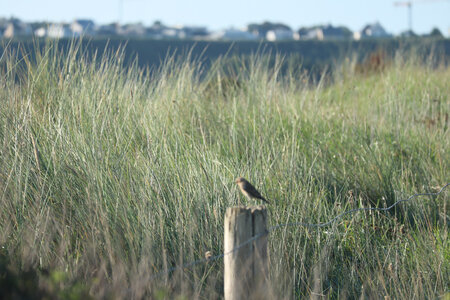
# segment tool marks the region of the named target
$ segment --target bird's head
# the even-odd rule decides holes
[[[240,177],[236,179],[235,182],[236,183],[238,184],[244,182],[245,180],[245,178],[241,177]]]

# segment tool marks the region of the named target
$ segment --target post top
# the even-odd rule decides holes
[[[250,206],[240,205],[239,206],[229,207],[226,210],[226,215],[231,215],[248,214],[261,213],[265,213],[266,211],[267,210],[265,205]]]
[[[262,204],[260,205],[253,205],[251,206],[241,205],[230,207],[227,208],[227,210],[260,210],[265,210],[266,208],[266,206]]]

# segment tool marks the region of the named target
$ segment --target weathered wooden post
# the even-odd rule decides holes
[[[224,246],[224,251],[225,255],[224,260],[225,267],[224,272],[224,295],[226,300],[255,299],[264,299],[268,297],[266,289],[267,285],[268,267],[267,242],[267,229],[266,225],[267,213],[265,206],[248,207],[242,206],[228,208],[225,215]],[[254,237],[258,237],[251,242],[243,244]]]

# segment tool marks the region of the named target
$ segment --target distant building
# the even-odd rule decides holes
[[[185,26],[181,28],[180,38],[198,39],[202,39],[208,37],[209,33],[206,27],[196,26]]]
[[[79,37],[84,35],[91,36],[111,37],[116,36],[152,38],[157,39],[182,39],[205,40],[266,40],[271,41],[294,40],[341,40],[353,38],[358,40],[362,38],[387,38],[392,36],[378,22],[366,25],[361,31],[353,33],[347,28],[343,26],[322,25],[305,28],[294,31],[288,26],[282,23],[263,22],[250,24],[244,29],[238,29],[232,28],[216,32],[209,32],[207,28],[202,26],[165,26],[159,21],[148,27],[141,23],[121,25],[117,23],[97,26],[91,19],[78,19],[69,24],[40,22],[33,22],[27,23],[15,18],[0,18],[0,38],[25,37],[37,36],[35,37],[66,38]],[[437,28],[433,32],[423,36],[439,38],[443,35]],[[405,32],[400,35],[406,37],[416,36],[415,32]]]
[[[164,37],[179,39],[193,38],[192,34],[194,32],[190,30],[190,27],[179,26],[175,26],[173,27],[166,27],[162,30],[163,36]]]
[[[294,33],[292,30],[288,29],[276,29],[274,30],[269,30],[266,34],[266,38],[268,41],[272,41],[289,40],[298,39],[299,37],[298,33]]]
[[[30,25],[32,30],[32,34],[36,37],[43,37],[47,36],[47,30],[50,24],[48,22],[36,21],[38,22],[33,22],[28,24]]]
[[[40,27],[35,30],[34,29],[34,34],[36,37],[40,37],[41,38],[47,36],[47,28],[45,27]]]
[[[347,28],[343,26],[335,27],[331,25],[327,25],[322,27],[323,37],[326,40],[338,40],[351,39],[353,36],[353,32]]]
[[[379,22],[374,22],[376,23],[366,25],[360,32],[355,32],[354,35],[354,39],[358,40],[364,38],[385,38],[392,37],[392,35],[387,32],[381,25]]]
[[[142,37],[146,35],[146,30],[145,26],[141,23],[137,23],[135,24],[127,24],[121,27],[120,34],[123,35],[134,37]]]
[[[258,36],[246,30],[232,28],[224,30],[213,33],[210,35],[210,39],[217,40],[254,40],[258,39]]]
[[[117,23],[110,23],[112,24],[101,25],[97,27],[95,31],[95,35],[102,36],[110,37],[111,36],[115,36],[119,35],[120,31],[120,25]]]
[[[69,38],[73,37],[73,33],[71,29],[69,24],[50,24],[47,30],[47,37],[52,38]]]
[[[0,18],[0,38],[4,37],[3,36],[3,34],[6,29],[8,22],[9,21],[5,18]]]
[[[298,34],[300,39],[303,40],[323,40],[324,38],[323,31],[321,28],[315,27],[311,27],[313,28],[303,28],[299,29]]]
[[[247,31],[251,33],[261,39],[265,39],[267,38],[267,34],[269,31],[273,31],[276,37],[276,32],[278,32],[282,35],[283,35],[288,31],[293,31],[290,27],[286,25],[281,23],[264,22],[260,24],[255,23],[247,25]],[[273,36],[273,33],[271,33],[270,36]]]
[[[70,28],[74,36],[78,37],[84,35],[93,35],[94,32],[96,28],[94,21],[86,19],[80,19],[73,21],[70,26]]]
[[[5,38],[9,38],[25,36],[31,36],[32,34],[32,29],[30,25],[18,19],[14,18],[10,18],[9,20],[2,19],[3,26],[2,24],[3,29],[2,36]]]
[[[160,21],[155,21],[152,26],[146,28],[146,36],[156,39],[159,39],[163,37],[163,30],[167,27]]]
[[[145,27],[145,36],[156,39],[161,39],[165,38],[170,39],[207,39],[210,33],[208,31],[206,27],[198,26],[177,26],[171,27],[164,25],[161,21],[156,21],[149,27]]]
[[[162,30],[162,36],[163,38],[176,39],[183,38],[184,36],[184,35],[181,28],[179,27],[164,27]]]
[[[301,28],[298,32],[301,40],[337,40],[352,39],[353,33],[349,29],[343,26],[335,27],[331,25],[317,26],[307,28]]]

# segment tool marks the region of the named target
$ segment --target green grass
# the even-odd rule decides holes
[[[219,260],[155,278],[155,274],[170,267],[202,258],[207,250],[219,255],[223,250],[223,216],[227,207],[239,204],[251,204],[239,194],[233,179],[241,175],[253,182],[272,203],[268,207],[270,225],[291,222],[323,222],[348,209],[371,206],[385,206],[418,192],[435,192],[449,181],[450,141],[448,128],[450,69],[413,56],[398,56],[381,71],[366,74],[358,73],[352,60],[343,61],[332,74],[313,84],[300,70],[281,75],[281,59],[273,66],[265,56],[254,56],[245,60],[220,58],[206,71],[197,60],[168,58],[157,71],[146,72],[135,65],[123,67],[123,52],[107,53],[89,59],[76,42],[63,54],[50,45],[30,59],[17,60],[18,54],[7,50],[0,60],[0,221],[0,257],[7,258],[0,271],[19,282],[21,272],[35,271],[40,288],[46,292],[76,298],[86,292],[95,298],[223,298],[223,261]],[[323,295],[330,298],[358,297],[404,299],[439,298],[450,292],[450,245],[448,237],[448,195],[447,191],[436,197],[424,197],[402,204],[390,213],[360,213],[345,217],[326,229],[311,230],[301,227],[280,228],[269,235],[271,291],[273,298],[302,298]]]

